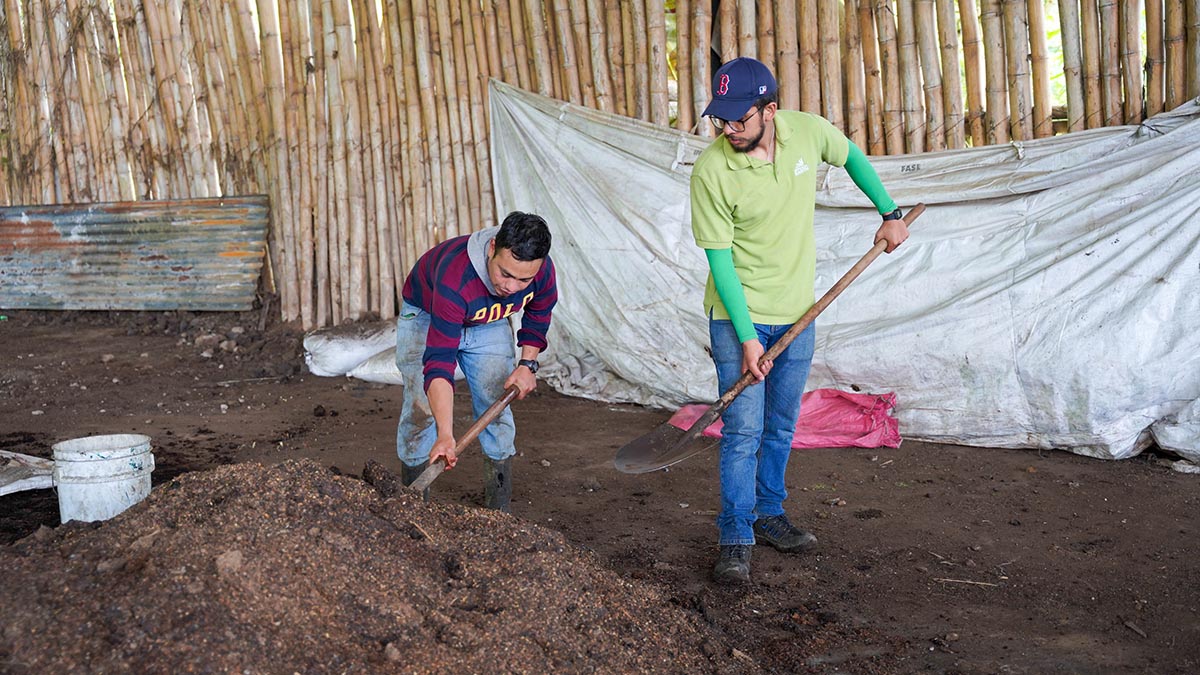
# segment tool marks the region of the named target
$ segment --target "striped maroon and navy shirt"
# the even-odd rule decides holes
[[[517,337],[518,346],[532,346],[545,350],[552,310],[557,300],[555,269],[548,255],[533,280],[522,292],[505,297],[498,297],[491,294],[470,260],[467,244],[470,234],[444,241],[421,256],[406,279],[402,292],[404,301],[431,314],[431,321],[423,357],[425,390],[435,378],[445,379],[453,385],[456,360],[463,328],[504,320],[514,313],[524,311]]]

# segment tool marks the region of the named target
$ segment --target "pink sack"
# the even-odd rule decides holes
[[[792,441],[791,448],[878,447],[899,447],[901,440],[896,419],[888,413],[896,404],[895,393],[878,394],[859,394],[830,389],[818,389],[803,394],[801,411]],[[677,411],[668,422],[676,427],[687,430],[710,406],[702,404],[690,404]],[[721,436],[722,420],[718,420],[703,431],[704,436],[717,438]]]

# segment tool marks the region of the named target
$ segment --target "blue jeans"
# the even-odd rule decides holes
[[[731,403],[722,416],[724,423],[720,447],[721,510],[717,518],[720,545],[755,543],[753,524],[759,515],[765,517],[784,513],[783,503],[786,498],[785,475],[796,423],[815,348],[815,325],[810,325],[774,361],[773,367],[764,382],[751,384]],[[730,321],[710,319],[710,339],[721,393],[727,392],[742,375],[742,348]],[[786,332],[790,325],[754,324],[760,341],[767,350]]]
[[[423,358],[431,316],[419,308],[403,303],[397,322],[397,339],[396,362],[403,380],[403,400],[397,432],[397,454],[406,465],[415,466],[427,461],[437,436],[436,425],[424,387]],[[464,328],[456,361],[466,377],[471,394],[474,415],[477,419],[496,400],[504,395],[503,384],[515,367],[515,352],[513,334],[508,321],[497,322]],[[515,426],[511,410],[506,408],[500,416],[480,433],[478,438],[486,456],[495,460],[503,460],[515,454]]]

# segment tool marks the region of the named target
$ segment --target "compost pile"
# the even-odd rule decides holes
[[[0,659],[8,673],[89,672],[352,673],[389,672],[750,672],[756,669],[700,619],[643,582],[619,578],[592,554],[569,545],[560,534],[505,514],[421,500],[397,486],[396,477],[372,463],[361,478],[340,475],[306,459],[269,466],[242,464],[186,474],[154,489],[146,500],[108,522],[46,528],[0,551],[0,612],[4,617]]]

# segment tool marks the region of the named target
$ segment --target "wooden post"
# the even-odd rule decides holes
[[[764,0],[756,3],[756,18],[758,49],[757,58],[771,69],[772,73],[779,73],[779,68],[775,61],[776,54],[774,9],[772,2]]]
[[[1120,78],[1119,37],[1119,21],[1116,0],[1099,0],[1101,75],[1102,106],[1104,126],[1120,125],[1122,121],[1122,96]]]
[[[955,0],[936,0],[935,4],[942,65],[945,143],[948,148],[965,148],[965,132],[963,123],[962,84],[960,77],[957,23],[955,15]]]
[[[860,0],[859,13],[859,24],[863,54],[867,115],[869,152],[873,155],[881,155],[886,153],[885,137],[883,123],[883,112],[884,106],[874,11],[874,0]]]
[[[1079,131],[1085,129],[1085,112],[1081,69],[1082,65],[1082,55],[1080,41],[1079,0],[1059,0],[1061,35],[1068,108],[1068,131]]]
[[[1081,26],[1082,64],[1085,104],[1085,125],[1088,129],[1101,127],[1104,123],[1101,77],[1100,31],[1099,26],[1098,3],[1088,0],[1083,0],[1081,4]]]
[[[368,237],[363,164],[363,141],[361,127],[361,109],[358,93],[358,72],[355,55],[354,38],[350,23],[350,12],[346,0],[333,0],[332,5],[341,92],[345,113],[343,122],[344,126],[346,169],[349,190],[348,199],[349,267],[342,273],[349,275],[347,317],[359,320],[369,309],[370,286],[369,269]]]
[[[1028,68],[1029,58],[1026,0],[1001,0],[1003,13],[1005,36],[1005,46],[1009,78],[1010,120],[1010,129],[1014,140],[1028,140],[1032,138],[1030,77]],[[1042,0],[1031,0],[1038,3]]]
[[[845,87],[847,106],[847,137],[865,152],[868,146],[868,138],[866,116],[865,74],[861,66],[863,59],[863,51],[861,33],[859,23],[859,0],[846,0],[843,18],[843,28],[845,39],[843,46],[843,61],[846,71]]]
[[[1146,60],[1146,116],[1151,117],[1164,111],[1164,47],[1163,0],[1146,0],[1145,6],[1147,55]]]
[[[904,153],[903,132],[903,113],[901,105],[897,51],[895,34],[896,30],[890,0],[874,0],[874,15],[878,30],[880,68],[882,73],[884,97],[884,133],[888,154],[900,154]]]
[[[841,6],[839,0],[819,0],[818,11],[818,25],[820,36],[820,58],[822,115],[845,134],[847,130],[843,109],[843,79],[844,65],[841,59],[840,30],[839,12]]]
[[[571,19],[573,40],[579,65],[579,76],[583,97],[582,101],[585,106],[591,108],[597,108],[595,83],[593,77],[592,53],[588,31],[588,25],[587,8],[583,1],[568,1]]]
[[[777,58],[778,70],[775,72],[779,89],[780,107],[787,110],[798,110],[800,106],[800,91],[798,29],[796,6],[797,0],[777,0]]]
[[[579,75],[579,63],[576,52],[570,17],[569,0],[554,0],[553,11],[559,46],[562,70],[566,77],[566,90],[563,97],[573,103],[582,105],[584,100]]]
[[[290,2],[280,5],[279,26],[283,48],[283,75],[287,84],[287,97],[285,101],[286,148],[291,181],[294,213],[292,233],[294,251],[291,257],[295,262],[296,294],[301,325],[306,330],[315,327],[315,307],[313,291],[312,257],[313,207],[311,185],[311,164],[308,156],[311,119],[307,115],[306,90],[307,78],[304,47],[301,40],[308,35],[300,19],[299,3]],[[187,3],[194,13],[200,3]],[[219,102],[209,108],[214,111],[220,108]]]
[[[494,19],[499,41],[501,72],[503,81],[520,87],[520,82],[512,36],[514,30],[511,19],[509,0],[493,0],[490,4],[494,4]],[[422,6],[427,3],[421,0],[413,0],[414,17],[425,15],[428,24],[427,8]]]
[[[626,63],[632,54],[626,50],[626,41],[631,38],[624,33],[622,21],[623,17],[622,6],[628,9],[628,5],[617,0],[605,0],[606,20],[606,33],[608,37],[610,72],[612,80],[612,95],[614,106],[614,111],[621,115],[630,116],[632,97],[632,90],[627,89],[625,74]],[[680,35],[680,50],[685,42],[690,45],[691,35]],[[681,66],[680,78],[685,77]],[[686,19],[679,24],[685,27]],[[677,15],[680,10],[677,4]],[[690,0],[683,0],[683,4]]]
[[[983,0],[981,19],[984,42],[988,46],[984,53],[985,64],[986,94],[985,137],[988,144],[1007,143],[1010,137],[1009,128],[1008,93],[1006,82],[1006,70],[1004,49],[1004,34],[1000,8],[1000,0]]]
[[[510,39],[514,53],[515,64],[517,69],[519,87],[528,90],[535,90],[535,85],[529,67],[529,51],[526,38],[527,31],[526,22],[526,14],[523,7],[524,0],[508,0],[510,27]],[[542,0],[526,0],[530,2],[542,2]],[[447,58],[444,53],[441,58]],[[441,17],[438,17],[440,26]]]
[[[115,156],[117,192],[115,197],[123,201],[134,200],[136,196],[129,160],[128,136],[126,127],[128,102],[120,64],[111,5],[100,6],[93,6],[91,26],[99,49],[98,57],[101,77],[98,81],[108,106],[109,130]]]
[[[652,118],[651,106],[651,97],[650,48],[648,41],[649,28],[647,23],[646,2],[654,2],[658,0],[633,0],[631,4],[632,35],[634,43],[635,55],[634,59],[635,105],[636,117],[649,122]]]
[[[396,231],[400,224],[395,205],[394,173],[392,169],[393,144],[392,139],[398,125],[392,114],[392,107],[383,65],[384,43],[376,4],[367,0],[356,0],[355,14],[358,37],[357,43],[362,73],[366,81],[366,110],[363,118],[368,129],[369,154],[364,153],[364,159],[369,159],[372,167],[374,203],[374,230],[377,249],[374,258],[378,289],[374,304],[381,319],[388,320],[396,315],[400,249],[399,244],[401,238]]]
[[[910,153],[920,153],[926,151],[926,123],[921,60],[918,55],[917,34],[914,0],[897,0],[896,7],[898,57],[900,70],[904,75],[901,85],[901,93],[906,151]]]
[[[817,0],[799,0],[799,15],[800,95],[800,110],[820,115],[821,107],[820,40],[818,22]]]
[[[1051,96],[1049,68],[1049,59],[1044,15],[1043,0],[1027,0],[1028,23],[1033,84],[1033,134],[1037,139],[1053,135],[1052,116],[1053,102]]]
[[[1143,120],[1145,112],[1142,83],[1142,66],[1140,26],[1140,0],[1120,0],[1119,12],[1120,24],[1119,50],[1121,71],[1124,88],[1124,124],[1138,124]]]
[[[465,37],[464,50],[464,58],[466,62],[468,83],[467,88],[470,101],[470,119],[479,188],[479,213],[476,225],[479,229],[495,225],[494,191],[491,180],[486,82],[482,75],[480,65],[485,47],[469,34]],[[461,11],[465,13],[479,4],[470,0],[460,0]],[[475,31],[476,36],[482,35],[482,31]]]
[[[1185,0],[1187,7],[1187,41],[1185,62],[1187,63],[1187,98],[1194,98],[1200,95],[1200,0]]]
[[[726,0],[719,3],[717,20],[718,24],[718,32],[720,39],[720,52],[722,64],[741,56],[737,53],[739,48],[738,41],[737,27],[738,9],[737,0]],[[634,0],[635,6],[641,0]]]
[[[692,85],[693,103],[697,118],[697,133],[703,137],[713,137],[715,131],[712,126],[700,117],[711,96],[710,56],[711,48],[710,38],[712,17],[709,3],[702,0],[697,0],[693,2],[692,26]]]
[[[1165,98],[1166,110],[1172,110],[1187,100],[1187,69],[1186,56],[1187,52],[1185,22],[1185,0],[1167,0],[1165,7],[1165,43],[1166,65],[1165,85],[1166,89]]]
[[[524,4],[528,13],[527,19],[529,26],[529,39],[536,83],[538,93],[544,96],[554,96],[553,76],[551,65],[549,42],[547,35],[547,25],[542,2],[538,0],[530,0]],[[457,46],[461,44],[461,40],[455,40]],[[464,37],[467,32],[464,27]]]
[[[696,116],[693,97],[692,61],[690,24],[691,20],[691,0],[677,0],[675,8],[676,27],[677,103],[676,128],[686,132],[694,132]]]
[[[966,123],[972,147],[980,147],[985,144],[984,121],[984,91],[982,82],[980,48],[980,34],[975,0],[959,0],[959,13],[961,24],[967,97],[967,108]]]
[[[447,208],[451,214],[445,224],[445,238],[452,238],[472,231],[469,221],[471,209],[466,179],[465,156],[457,111],[458,92],[454,90],[454,74],[453,51],[449,43],[450,36],[447,26],[449,22],[448,14],[444,12],[446,0],[436,0],[430,24],[430,43],[434,50],[433,55],[441,58],[431,58],[438,122],[438,138],[449,147],[450,179],[445,193]]]

